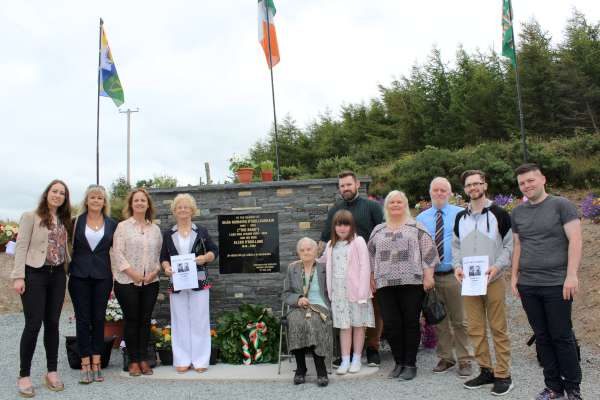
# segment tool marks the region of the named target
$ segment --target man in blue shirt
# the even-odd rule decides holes
[[[447,317],[435,326],[438,340],[437,349],[437,354],[440,360],[433,370],[434,373],[444,373],[455,366],[457,358],[459,364],[458,375],[462,378],[466,378],[472,374],[471,359],[468,349],[469,344],[466,323],[464,317],[460,283],[455,279],[453,272],[452,248],[453,228],[457,213],[463,210],[463,208],[447,203],[452,194],[451,185],[447,178],[437,177],[430,182],[430,192],[432,207],[419,214],[416,219],[424,225],[435,241],[441,263],[435,268],[435,287],[439,297],[445,304],[447,311]]]

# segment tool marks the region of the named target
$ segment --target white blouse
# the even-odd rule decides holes
[[[103,226],[97,231],[93,230],[93,229],[86,225],[85,232],[85,236],[92,251],[94,251],[96,247],[104,235],[104,226]]]

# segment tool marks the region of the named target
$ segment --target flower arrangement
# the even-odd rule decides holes
[[[155,346],[158,351],[163,350],[172,350],[171,332],[171,328],[169,324],[164,327],[159,327],[155,324],[151,324],[151,333],[154,339]]]
[[[18,233],[19,228],[18,225],[14,224],[7,223],[5,224],[0,223],[0,244],[5,244],[10,241],[15,240]]]
[[[219,317],[213,343],[219,347],[221,360],[227,363],[235,364],[275,363],[278,359],[278,344],[280,323],[270,310],[260,305],[242,304],[237,311],[226,312]]]
[[[112,292],[111,292],[107,306],[105,317],[105,321],[110,322],[115,322],[123,320],[123,314],[122,310],[118,301]]]
[[[600,197],[594,193],[590,193],[584,199],[581,204],[582,213],[584,218],[590,219],[594,224],[600,224]]]

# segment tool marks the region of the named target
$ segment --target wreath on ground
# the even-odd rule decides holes
[[[226,312],[217,319],[217,329],[216,342],[220,350],[220,357],[223,362],[233,364],[239,364],[243,363],[247,365],[261,363],[275,363],[278,359],[278,344],[280,328],[279,320],[273,315],[271,310],[261,305],[242,304],[237,311]]]

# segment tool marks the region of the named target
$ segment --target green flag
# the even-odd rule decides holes
[[[513,16],[512,9],[511,0],[503,0],[502,28],[503,29],[502,48],[502,55],[511,59],[513,66],[516,66],[516,54],[514,41],[513,26]]]

